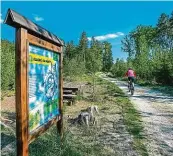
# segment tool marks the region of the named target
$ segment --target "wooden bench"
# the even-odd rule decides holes
[[[71,106],[75,101],[75,98],[77,95],[79,89],[76,87],[63,87],[63,103],[70,103]]]

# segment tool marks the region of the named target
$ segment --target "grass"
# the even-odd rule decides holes
[[[1,91],[1,100],[2,100],[6,97],[14,96],[15,95],[15,91],[13,90],[7,90],[5,91]]]
[[[42,156],[46,156],[48,155],[55,156],[59,155],[60,156],[81,156],[80,151],[77,151],[77,150],[74,145],[72,136],[69,132],[65,132],[64,135],[64,137],[61,143],[59,135],[57,135],[57,131],[55,127],[53,127],[50,129],[43,135],[30,144],[29,149],[29,151],[30,155],[35,156],[40,156],[40,153],[42,153]],[[70,140],[72,141],[69,141]]]
[[[102,153],[104,152],[101,146],[96,143],[94,136],[97,131],[93,129],[89,130],[91,131],[86,131],[86,129],[80,129],[81,131],[78,135],[78,137],[77,137],[68,130],[65,131],[63,139],[61,141],[59,135],[57,134],[57,130],[55,126],[53,126],[45,133],[41,136],[39,137],[29,145],[29,155],[36,156],[63,156],[90,156],[103,155]],[[2,139],[6,142],[2,145],[5,146],[12,142],[15,142],[15,136],[11,133],[10,136],[8,131],[4,132],[6,133],[2,133]],[[15,150],[15,145],[12,146],[14,146],[12,152],[8,153],[8,155],[13,156],[17,155],[16,154]],[[79,136],[86,136],[85,140],[81,139]],[[9,136],[6,135],[8,134]]]
[[[97,127],[91,126],[90,130],[85,127],[82,127],[78,125],[74,126],[70,126],[65,120],[65,127],[64,136],[62,141],[60,141],[60,138],[57,133],[56,126],[52,126],[51,128],[29,145],[29,155],[36,156],[48,156],[46,155],[55,156],[102,156],[115,155],[110,147],[106,146],[98,141],[98,135],[105,135],[100,132],[101,127]],[[113,115],[120,110],[122,111],[118,112],[123,116],[123,121],[128,131],[133,137],[133,146],[135,150],[140,154],[138,155],[146,156],[148,155],[145,147],[143,143],[145,139],[142,134],[143,129],[140,116],[128,99],[124,94],[121,89],[120,89],[114,84],[105,80],[96,77],[96,86],[97,90],[96,93],[96,98],[94,102],[86,99],[88,98],[82,96],[84,95],[79,95],[76,99],[78,103],[72,106],[65,106],[63,110],[65,115],[69,115],[74,117],[83,109],[84,109],[90,105],[98,105],[99,109],[105,112]],[[79,77],[75,79],[75,81],[82,82],[89,82],[91,85],[88,85],[88,88],[92,87],[92,82],[92,78],[85,75],[84,77]],[[108,118],[103,116],[102,120],[102,124],[107,123]],[[16,155],[14,152],[8,155]],[[13,138],[8,139],[14,139],[14,135]]]
[[[133,135],[133,145],[134,149],[138,152],[139,155],[146,156],[148,155],[145,145],[144,146],[145,139],[142,133],[143,133],[143,128],[141,119],[140,115],[136,110],[133,105],[130,101],[125,95],[122,91],[122,90],[118,88],[115,84],[108,81],[104,80],[101,79],[100,81],[101,83],[99,84],[103,84],[107,86],[107,91],[109,95],[115,97],[110,99],[115,102],[115,103],[121,107],[123,116],[123,119],[127,129],[130,134]]]
[[[92,82],[92,77],[85,74],[78,76],[69,76],[63,80],[70,82]]]

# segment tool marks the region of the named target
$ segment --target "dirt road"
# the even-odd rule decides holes
[[[130,95],[127,88],[127,84],[126,82],[118,81],[115,79],[106,77],[102,75],[102,79],[103,78],[112,82],[119,86],[130,99],[134,105],[141,115],[143,122],[144,127],[144,131],[147,140],[146,145],[149,155],[154,156],[172,156],[173,154],[173,97],[167,95],[158,91],[150,89],[151,88],[142,87],[138,85],[135,85],[135,92],[133,96]]]

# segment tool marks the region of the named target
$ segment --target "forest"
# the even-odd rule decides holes
[[[85,74],[95,75],[96,72],[100,72],[101,71],[106,72],[110,71],[111,68],[113,64],[113,59],[112,55],[111,44],[108,42],[100,42],[94,39],[94,36],[89,43],[87,37],[86,32],[82,32],[78,45],[74,45],[73,41],[72,41],[65,43],[63,54],[63,71],[64,77],[69,77],[73,78],[77,76],[81,76]],[[1,73],[1,89],[5,91],[8,90],[14,90],[15,84],[15,44],[7,40],[1,40],[1,64],[2,68]]]
[[[94,74],[97,72],[111,72],[114,78],[123,77],[126,70],[130,67],[136,71],[138,80],[142,80],[151,83],[157,83],[167,85],[173,85],[173,11],[171,15],[161,14],[156,25],[157,26],[148,26],[140,25],[126,35],[122,41],[122,52],[128,53],[128,57],[126,61],[122,59],[117,58],[113,64],[112,47],[111,43],[105,41],[101,42],[92,37],[91,41],[88,40],[86,32],[82,32],[80,38],[79,43],[75,45],[73,40],[65,43],[64,51],[63,56],[63,71],[64,77],[70,77],[81,76],[84,74]],[[13,90],[15,85],[15,48],[14,43],[7,40],[1,39],[1,90]]]

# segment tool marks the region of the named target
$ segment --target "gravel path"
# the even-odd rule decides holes
[[[147,138],[146,146],[148,151],[149,155],[154,156],[173,156],[173,97],[164,94],[158,91],[153,90],[148,88],[139,86],[140,85],[135,85],[135,92],[133,96],[130,95],[127,88],[127,84],[126,82],[118,81],[112,78],[104,78],[116,84],[124,91],[126,95],[128,95],[130,99],[134,105],[141,115],[143,122],[144,128],[144,132]]]

